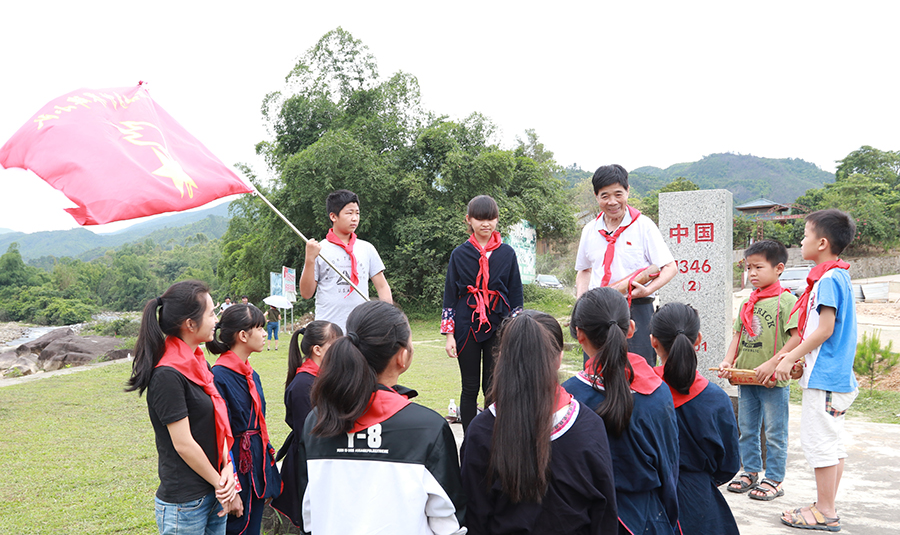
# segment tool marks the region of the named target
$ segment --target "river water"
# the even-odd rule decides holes
[[[9,347],[17,347],[22,344],[36,339],[54,330],[62,328],[70,327],[72,326],[41,326],[39,327],[32,327],[25,329],[25,334],[21,337],[7,342],[2,345]]]

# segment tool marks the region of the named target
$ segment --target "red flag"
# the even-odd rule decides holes
[[[194,208],[228,195],[253,192],[244,182],[152,100],[146,88],[140,85],[129,88],[99,89],[80,89],[55,99],[46,105],[0,149],[0,166],[29,169],[64,194],[79,207],[66,209],[80,225],[93,225]]]

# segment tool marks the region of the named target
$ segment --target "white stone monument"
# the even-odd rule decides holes
[[[676,277],[660,290],[659,305],[671,302],[683,302],[695,308],[700,315],[702,339],[698,353],[698,369],[702,375],[724,387],[728,382],[717,378],[716,373],[707,370],[711,367],[717,367],[724,357],[731,339],[733,299],[732,267],[733,209],[732,194],[726,190],[701,190],[694,191],[663,193],[659,194],[659,228],[675,259],[677,270]]]

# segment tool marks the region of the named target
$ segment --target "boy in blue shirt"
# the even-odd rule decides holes
[[[783,512],[781,522],[792,527],[839,532],[841,526],[834,502],[847,456],[842,439],[844,414],[859,393],[853,369],[857,340],[857,326],[852,286],[847,263],[839,259],[839,255],[849,244],[855,235],[856,224],[850,215],[835,209],[816,211],[807,216],[801,250],[804,259],[814,261],[816,265],[807,277],[808,286],[794,308],[798,316],[799,345],[785,353],[774,371],[777,380],[788,380],[792,367],[802,356],[806,358],[800,384],[803,394],[801,421],[801,445],[807,460],[814,469],[817,489],[817,500],[813,505]]]

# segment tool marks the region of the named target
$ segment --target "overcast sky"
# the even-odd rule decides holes
[[[629,169],[647,165],[665,167],[720,152],[801,158],[833,173],[836,161],[864,144],[885,150],[900,150],[896,25],[900,17],[900,1],[625,2],[358,1],[326,2],[279,1],[233,2],[174,1],[90,3],[33,0],[5,3],[0,21],[0,146],[7,141],[44,103],[76,88],[128,87],[143,79],[155,100],[226,163],[248,162],[264,173],[253,146],[266,137],[259,109],[265,93],[280,89],[293,63],[325,33],[339,25],[367,44],[384,78],[400,69],[419,78],[425,108],[459,119],[476,110],[491,118],[501,131],[500,142],[509,148],[532,127],[561,165],[577,164],[587,170],[617,162]],[[77,224],[61,208],[72,204],[30,172],[0,169],[0,227],[26,232],[73,228]]]

